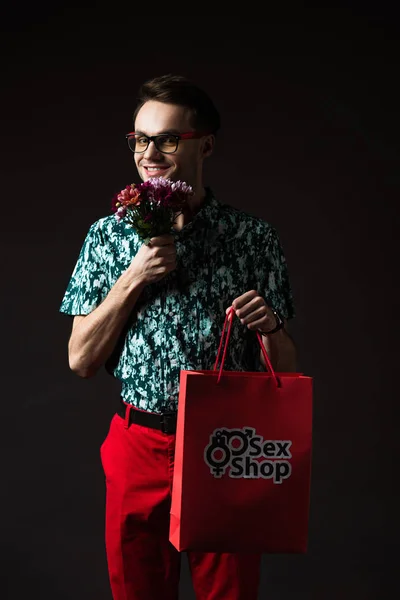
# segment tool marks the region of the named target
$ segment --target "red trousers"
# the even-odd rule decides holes
[[[127,429],[125,420],[117,414],[112,419],[109,431],[100,451],[106,482],[106,549],[110,582],[114,600],[177,600],[180,574],[180,554],[169,541],[169,519],[174,461],[175,435],[165,434],[158,430],[132,424]],[[261,555],[257,554],[221,554],[188,552],[189,568],[197,600],[256,600],[258,593]]]

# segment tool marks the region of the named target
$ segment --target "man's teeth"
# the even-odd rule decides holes
[[[152,171],[156,171],[161,170],[167,168],[165,167],[146,167],[147,170]]]

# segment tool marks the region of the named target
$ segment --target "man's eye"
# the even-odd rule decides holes
[[[176,140],[175,137],[166,135],[162,136],[161,135],[159,139],[161,143],[166,144],[172,145],[176,144]]]
[[[146,144],[148,140],[147,139],[145,136],[140,136],[136,138],[136,142],[139,144]]]

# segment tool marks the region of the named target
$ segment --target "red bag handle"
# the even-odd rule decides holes
[[[217,381],[219,383],[222,373],[227,351],[233,321],[234,309],[231,307],[226,316],[222,332],[221,339],[216,360],[214,367],[214,371],[216,371],[218,363],[220,359],[223,343],[226,326],[229,320],[229,327],[228,327],[226,340],[223,352],[221,365],[219,371],[219,375]],[[257,337],[259,343],[266,363],[275,382],[278,388],[280,387],[280,383],[275,373],[268,355],[265,349],[260,333],[256,331]]]

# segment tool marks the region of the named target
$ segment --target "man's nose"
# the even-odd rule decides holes
[[[147,159],[155,157],[160,158],[161,154],[158,149],[157,149],[153,140],[150,140],[147,148],[143,156]]]

